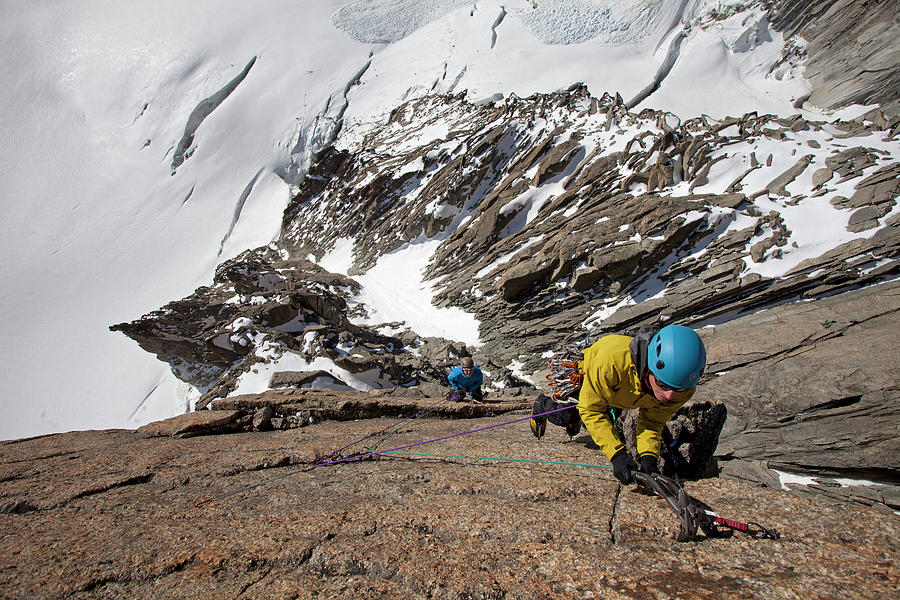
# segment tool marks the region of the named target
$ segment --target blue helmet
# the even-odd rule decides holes
[[[680,325],[668,325],[659,330],[651,339],[648,346],[648,367],[655,377],[668,387],[676,389],[689,389],[697,384],[704,371],[706,364],[706,351],[702,340],[694,330]]]

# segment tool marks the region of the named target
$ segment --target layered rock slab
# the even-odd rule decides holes
[[[880,479],[896,483],[900,478],[897,459],[900,454],[900,439],[896,436],[900,419],[900,386],[895,371],[898,348],[897,334],[900,323],[900,283],[893,282],[810,302],[787,304],[701,331],[709,349],[709,373],[720,373],[700,386],[696,398],[709,398],[725,403],[729,414],[716,452],[724,458],[768,462],[772,468],[809,473]]]
[[[341,598],[497,598],[650,597],[783,598],[810,597],[888,598],[897,591],[900,523],[896,514],[805,499],[727,479],[688,483],[689,492],[728,517],[762,522],[783,532],[779,541],[735,537],[682,544],[673,540],[679,522],[663,501],[618,484],[606,468],[401,455],[302,471],[302,463],[386,426],[386,419],[325,424],[286,431],[182,438],[148,438],[130,431],[80,432],[5,443],[0,446],[0,499],[28,503],[30,511],[0,513],[0,594],[11,597],[74,598],[320,597]],[[448,456],[481,456],[605,465],[600,453],[587,447],[585,436],[570,442],[560,429],[537,442],[521,423],[428,445],[421,451]],[[459,421],[432,419],[396,434],[397,445],[449,435],[462,429]],[[464,422],[466,427],[501,423],[497,417]]]

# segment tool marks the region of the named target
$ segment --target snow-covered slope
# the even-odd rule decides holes
[[[369,49],[328,26],[329,15],[338,3],[314,3],[316,12],[295,2],[165,2],[146,4],[91,2],[13,2],[0,5],[3,54],[0,117],[4,138],[0,160],[4,181],[2,201],[3,284],[0,311],[5,317],[2,338],[3,438],[80,428],[130,426],[185,410],[186,395],[164,365],[119,334],[107,331],[111,323],[136,316],[207,281],[217,261],[276,236],[289,191],[284,179],[294,153],[301,162],[305,145],[330,135],[327,108],[342,104],[341,91],[368,59]],[[186,159],[173,174],[173,156],[195,108],[236,78],[255,57],[245,79],[197,128]]]
[[[209,281],[216,263],[277,237],[283,210],[312,153],[335,137],[343,118],[348,125],[375,119],[405,99],[427,93],[468,91],[471,98],[550,91],[583,81],[593,94],[620,93],[627,103],[669,110],[684,118],[704,113],[717,117],[751,111],[791,114],[793,101],[808,90],[790,63],[780,63],[783,42],[758,8],[715,21],[707,12],[737,3],[708,0],[578,1],[306,1],[168,0],[139,4],[103,0],[37,1],[0,3],[0,129],[0,171],[5,175],[0,200],[2,249],[0,307],[4,320],[0,344],[2,412],[0,439],[95,427],[131,427],[185,410],[194,391],[175,380],[165,365],[107,326],[134,318]]]

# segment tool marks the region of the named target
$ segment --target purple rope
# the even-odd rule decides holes
[[[421,409],[411,416],[400,420],[392,424],[377,432],[371,433],[339,449],[320,459],[320,460],[326,460],[338,454],[351,447],[361,443],[368,439],[376,436],[415,418],[424,412],[432,409],[444,402],[449,397],[449,393],[440,400],[430,406]],[[312,466],[319,466],[323,464],[334,464],[332,463],[322,463],[318,461]]]
[[[573,408],[577,405],[572,404],[546,412],[510,421],[450,435],[425,441],[415,443],[385,450],[378,450],[329,462],[316,462],[311,468],[333,465],[355,460],[359,460],[370,456],[402,450],[434,442],[441,441],[464,435],[487,430],[523,421],[529,420],[535,417],[547,415],[569,409]]]

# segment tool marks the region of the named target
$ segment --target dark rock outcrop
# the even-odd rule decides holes
[[[170,364],[178,377],[206,391],[197,404],[198,409],[234,391],[240,376],[260,365],[272,362],[289,352],[310,360],[324,356],[349,374],[372,373],[371,379],[382,381],[384,387],[417,385],[427,389],[430,382],[440,384],[460,356],[472,354],[463,344],[436,338],[422,338],[407,329],[394,336],[381,334],[374,328],[351,324],[347,300],[359,286],[354,280],[328,272],[309,261],[285,259],[271,247],[246,252],[218,267],[213,286],[199,288],[194,294],[132,322],[111,326],[112,331],[121,331]],[[532,387],[496,363],[486,381],[496,381],[511,388]],[[276,371],[269,382],[271,388],[308,386],[307,380]],[[347,382],[327,372],[325,377],[319,376],[316,386],[347,388]]]
[[[661,472],[667,476],[682,479],[697,479],[718,474],[715,458],[720,436],[727,417],[727,409],[723,403],[706,401],[692,401],[679,409],[669,422],[663,427],[659,466]],[[632,456],[637,456],[636,439],[637,411],[631,410],[624,413],[620,421],[627,448]]]
[[[193,295],[168,305],[133,322],[114,325],[109,329],[121,332],[136,340],[143,348],[169,364],[181,379],[201,388],[208,388],[218,381],[223,373],[246,359],[251,363],[258,361],[252,356],[259,343],[253,338],[268,332],[270,342],[286,342],[298,334],[304,335],[309,327],[315,334],[323,331],[357,331],[348,319],[346,298],[359,288],[357,282],[329,272],[306,260],[284,260],[275,248],[267,247],[255,251],[247,251],[218,267],[212,286],[198,288]]]

